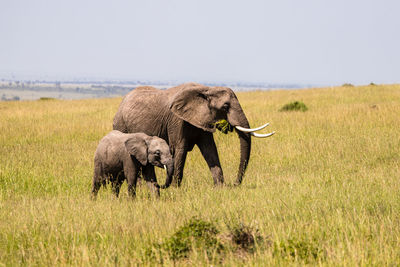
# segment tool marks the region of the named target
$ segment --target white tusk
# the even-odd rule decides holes
[[[262,138],[268,137],[273,135],[274,133],[275,135],[275,131],[272,132],[267,134],[260,134],[251,132],[250,134],[255,137]]]
[[[166,165],[163,165],[164,168],[167,172],[167,168]]]
[[[270,124],[268,123],[265,124],[259,127],[255,128],[250,128],[250,129],[239,126],[235,126],[235,128],[243,132],[252,132],[260,130],[268,126]]]

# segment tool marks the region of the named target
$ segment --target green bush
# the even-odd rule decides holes
[[[341,86],[346,87],[354,87],[354,85],[350,83],[345,83]]]
[[[234,223],[231,225],[227,225],[229,232],[222,235],[213,223],[204,221],[194,217],[182,226],[173,234],[159,243],[153,243],[145,250],[145,261],[164,263],[165,255],[174,261],[189,258],[192,250],[200,251],[207,256],[209,261],[217,262],[221,262],[228,251],[241,254],[246,253],[254,253],[257,246],[265,244],[264,239],[261,235],[258,230],[240,223]],[[273,242],[267,242],[268,248]]]
[[[197,218],[193,218],[181,227],[171,236],[161,243],[155,244],[147,251],[147,255],[154,259],[155,257],[154,252],[158,252],[162,260],[162,251],[166,252],[172,260],[176,260],[188,257],[192,249],[193,248],[203,250],[205,250],[208,258],[211,259],[214,252],[221,253],[224,248],[217,238],[218,230],[212,223],[203,221]]]
[[[295,101],[284,105],[279,111],[302,111],[304,112],[308,110],[307,106],[302,102],[300,101]]]

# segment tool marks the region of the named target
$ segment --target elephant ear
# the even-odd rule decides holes
[[[147,165],[147,158],[148,150],[147,145],[144,139],[140,137],[136,136],[132,136],[125,141],[125,146],[128,153],[135,157],[142,165]]]
[[[213,132],[215,131],[215,122],[216,114],[210,109],[209,105],[209,101],[208,92],[209,88],[198,84],[189,84],[185,86],[174,95],[170,103],[170,109],[175,115],[193,125],[206,131]]]

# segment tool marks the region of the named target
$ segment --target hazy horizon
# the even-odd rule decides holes
[[[325,2],[315,0],[297,1],[293,0],[275,1],[171,1],[75,1],[36,1],[18,0],[0,2],[0,79],[27,77],[31,79],[70,80],[78,79],[117,80],[240,82],[256,83],[289,84],[339,85],[345,83],[361,84],[376,83],[400,83],[398,70],[400,39],[400,19],[397,13],[400,8],[400,3],[396,1],[364,1],[360,0]]]

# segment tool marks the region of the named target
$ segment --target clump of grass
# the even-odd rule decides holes
[[[274,248],[273,252],[274,256],[284,258],[298,259],[303,260],[308,263],[314,260],[321,259],[323,256],[323,251],[319,243],[316,239],[308,240],[304,238],[294,238],[288,239],[274,244]]]
[[[217,129],[225,134],[229,133],[227,132],[232,132],[233,130],[233,126],[226,120],[220,120],[216,122],[216,127]]]
[[[304,112],[308,110],[307,106],[302,102],[300,101],[295,101],[284,105],[279,111],[302,111]]]
[[[190,254],[193,250],[200,251],[206,255],[208,260],[215,261],[221,261],[226,252],[230,251],[238,253],[243,256],[243,253],[254,253],[257,246],[263,244],[264,240],[258,230],[246,225],[242,223],[236,223],[232,225],[228,225],[228,233],[220,234],[220,232],[213,223],[204,221],[194,217],[181,227],[173,234],[160,243],[153,244],[146,250],[145,254],[146,260],[155,261],[162,263],[164,256],[168,255],[168,257],[174,261],[189,258]]]
[[[41,97],[37,100],[42,101],[46,101],[53,100],[57,100],[55,98],[49,97]]]
[[[219,231],[214,224],[196,218],[192,218],[185,224],[176,231],[173,235],[166,239],[161,243],[153,244],[153,248],[151,248],[146,252],[147,256],[154,259],[154,249],[160,257],[158,258],[162,259],[162,251],[166,252],[171,260],[177,260],[188,257],[192,249],[200,250],[204,250],[210,260],[215,252],[220,254],[224,248],[220,241],[218,240],[217,235]]]

